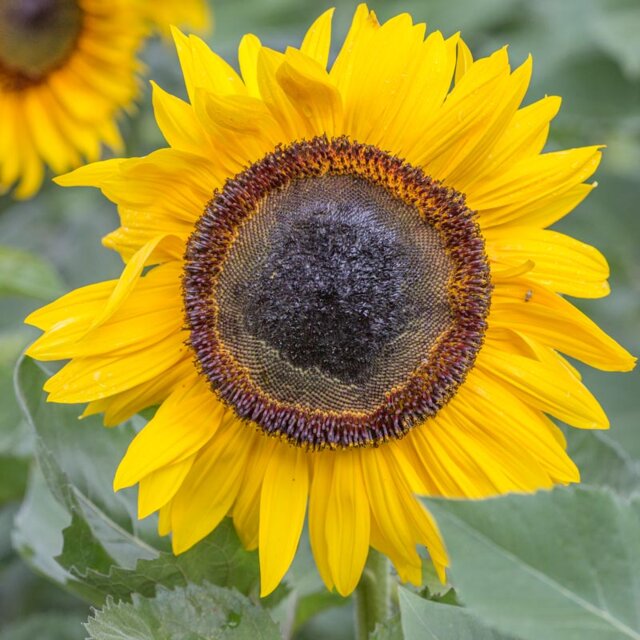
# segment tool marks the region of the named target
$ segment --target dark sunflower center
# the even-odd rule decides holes
[[[246,329],[277,351],[294,366],[317,369],[346,383],[361,383],[369,374],[375,359],[386,345],[403,332],[412,313],[412,302],[408,285],[410,261],[407,249],[394,231],[381,225],[371,213],[365,210],[326,207],[307,212],[285,223],[275,234],[267,254],[258,271],[248,282],[245,315]]]
[[[82,12],[77,0],[1,0],[0,5],[0,67],[4,75],[11,76],[16,84],[35,82],[60,65],[72,52],[81,28]]]
[[[185,259],[184,294],[186,318],[197,366],[216,394],[242,418],[296,445],[313,448],[375,445],[406,433],[413,426],[438,412],[462,384],[482,344],[490,298],[489,268],[480,231],[460,194],[435,182],[418,169],[376,148],[342,139],[317,138],[278,149],[227,182],[208,205],[188,243]]]
[[[392,195],[385,188],[357,175],[304,176],[268,194],[256,206],[255,213],[237,228],[235,240],[229,248],[212,293],[217,306],[216,331],[226,350],[263,391],[280,403],[331,412],[370,412],[383,401],[388,390],[404,383],[452,321],[447,286],[453,268],[438,232],[421,218],[417,210]]]

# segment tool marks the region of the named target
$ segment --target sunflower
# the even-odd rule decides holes
[[[155,116],[169,146],[142,158],[106,160],[57,179],[61,185],[95,185],[118,206],[122,225],[103,240],[127,263],[119,279],[79,288],[31,315],[27,321],[45,331],[27,353],[42,360],[72,359],[45,384],[51,402],[88,403],[84,415],[104,413],[106,425],[115,425],[148,406],[159,405],[153,418],[133,440],[115,475],[115,490],[139,484],[139,517],[159,511],[159,531],[171,535],[174,553],[183,553],[230,516],[245,547],[259,550],[262,596],[276,588],[294,557],[307,510],[312,551],[325,586],[347,596],[358,583],[371,546],[390,558],[402,580],[420,584],[422,560],[416,547],[424,545],[441,577],[448,562],[436,525],[416,495],[479,498],[511,491],[527,492],[580,480],[552,416],[581,429],[607,428],[607,417],[562,353],[604,370],[630,370],[635,360],[563,296],[595,298],[608,294],[606,261],[597,250],[547,227],[571,211],[595,186],[585,182],[599,166],[599,146],[541,153],[561,99],[550,96],[521,108],[531,74],[531,58],[512,72],[505,48],[475,62],[459,34],[446,38],[402,14],[381,25],[362,4],[329,71],[331,10],[314,22],[300,46],[281,53],[263,46],[255,35],[244,36],[239,48],[240,76],[196,37],[174,33],[189,99],[188,103],[154,86]]]
[[[0,5],[0,192],[6,191],[18,182],[14,195],[19,198],[30,197],[40,188],[46,163],[56,174],[99,158],[103,144],[120,153],[124,147],[114,120],[119,111],[132,103],[139,90],[137,75],[140,68],[136,55],[145,33],[144,22],[128,0],[5,0]]]

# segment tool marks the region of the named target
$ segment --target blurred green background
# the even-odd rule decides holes
[[[640,55],[640,1],[631,0],[425,0],[377,1],[370,4],[382,21],[404,10],[447,35],[460,30],[477,58],[508,43],[514,67],[532,52],[534,59],[534,75],[527,102],[551,94],[563,96],[563,107],[552,127],[549,149],[606,143],[604,160],[597,174],[598,190],[557,228],[600,248],[610,261],[612,294],[603,300],[579,301],[577,305],[635,354],[640,354]],[[6,196],[0,199],[0,546],[0,638],[83,638],[79,622],[87,619],[88,606],[34,574],[11,549],[11,526],[24,493],[31,459],[31,438],[12,393],[12,371],[16,358],[35,334],[21,324],[26,313],[69,289],[117,275],[122,267],[116,255],[100,247],[99,238],[118,225],[115,208],[96,191],[83,189],[65,190],[49,182],[34,200],[18,203]],[[334,54],[346,31],[356,4],[350,1],[220,0],[213,2],[215,29],[206,39],[216,51],[236,66],[236,47],[243,33],[256,33],[266,44],[279,49],[300,42],[306,28],[327,7],[338,6],[334,20]],[[640,461],[640,372],[613,375],[584,369],[585,379],[610,416],[612,427],[608,435],[620,454]],[[121,122],[130,155],[142,155],[163,144],[151,111],[147,80],[136,115]],[[172,45],[157,39],[149,42],[143,54],[152,78],[170,92],[185,95]],[[321,615],[307,624],[300,637],[351,638],[349,606]],[[570,434],[570,447],[580,463],[582,442],[580,433]]]

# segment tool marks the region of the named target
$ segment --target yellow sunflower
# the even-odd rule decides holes
[[[448,562],[435,523],[415,495],[479,498],[510,491],[530,491],[580,479],[551,415],[578,428],[607,428],[607,417],[562,353],[604,370],[630,370],[635,360],[562,295],[597,298],[608,294],[606,261],[596,249],[546,227],[567,214],[589,193],[600,156],[599,146],[542,154],[560,99],[550,96],[520,108],[531,75],[531,59],[512,71],[505,48],[475,62],[461,37],[430,33],[404,13],[382,24],[361,4],[335,62],[327,70],[332,11],[320,16],[299,46],[282,53],[263,47],[255,35],[244,36],[239,49],[241,76],[197,38],[174,34],[190,102],[153,87],[156,118],[169,146],[142,158],[115,159],[88,166],[58,179],[61,185],[93,185],[118,205],[122,226],[103,240],[127,263],[120,278],[78,289],[29,316],[28,322],[46,331],[27,352],[40,360],[72,359],[45,384],[51,402],[89,403],[84,415],[104,412],[106,425],[114,425],[148,406],[159,405],[154,417],[134,439],[116,473],[115,490],[139,484],[139,517],[159,511],[159,532],[172,535],[174,553],[183,553],[230,515],[246,548],[259,550],[262,596],[270,593],[284,576],[295,554],[307,510],[312,551],[326,587],[347,596],[357,585],[371,546],[391,558],[402,580],[420,583],[422,566],[416,545],[425,545],[441,576]]]
[[[114,119],[120,110],[131,104],[139,89],[136,75],[140,68],[136,55],[145,32],[142,19],[128,0],[5,0],[0,5],[0,192],[6,192],[17,182],[15,197],[27,198],[41,187],[46,163],[56,174],[100,158],[103,143],[120,154],[124,146]]]

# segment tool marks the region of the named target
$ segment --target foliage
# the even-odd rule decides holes
[[[526,640],[545,638],[552,640],[599,640],[640,637],[640,623],[637,606],[640,601],[640,584],[636,581],[640,570],[640,499],[626,500],[615,496],[606,490],[586,487],[573,487],[569,489],[561,488],[531,496],[508,495],[495,499],[473,502],[428,500],[428,506],[436,516],[451,555],[451,571],[461,598],[469,609],[490,625]]]
[[[132,603],[116,603],[110,598],[103,609],[95,612],[85,626],[92,639],[99,640],[192,640],[275,640],[280,637],[277,627],[265,611],[237,592],[224,589],[209,584],[191,585],[170,591],[163,588],[152,598],[144,598],[134,594]]]
[[[96,418],[89,418],[79,426],[77,419],[79,408],[71,406],[62,407],[47,403],[41,390],[47,375],[40,364],[25,358],[18,367],[16,377],[18,397],[36,434],[37,456],[46,484],[34,477],[30,490],[16,521],[15,541],[18,549],[28,562],[62,584],[95,602],[102,602],[107,595],[117,599],[128,599],[133,592],[153,597],[157,585],[171,587],[208,580],[249,593],[257,581],[257,561],[254,554],[244,551],[230,524],[226,523],[195,548],[177,558],[167,551],[148,523],[139,523],[135,516],[135,493],[112,494],[111,478],[128,442],[135,432],[134,426],[128,423],[113,431],[105,431]],[[44,505],[50,508],[52,496],[56,500],[55,513],[40,519],[38,528],[34,527]],[[57,541],[57,545],[46,548],[42,545],[42,537]],[[77,454],[85,451],[95,452],[91,457]]]

